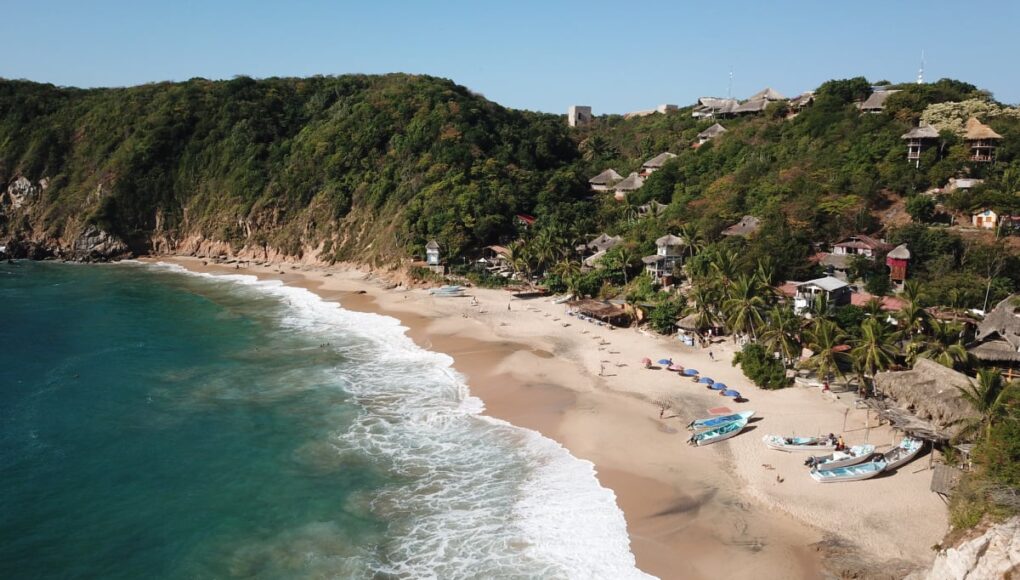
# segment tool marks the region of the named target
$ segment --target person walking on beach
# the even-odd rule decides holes
[[[710,359],[714,362],[715,361],[714,354],[710,349],[709,354]]]
[[[508,305],[507,310],[510,311],[511,309],[511,302],[508,301]]]

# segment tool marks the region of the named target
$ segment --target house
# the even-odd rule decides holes
[[[613,188],[615,200],[623,201],[628,193],[631,193],[641,188],[644,183],[644,178],[634,171],[629,176],[618,183]]]
[[[927,124],[921,124],[901,136],[902,139],[907,141],[907,158],[908,162],[914,162],[915,167],[919,167],[920,157],[924,148],[928,146],[939,137],[938,131],[933,127]]]
[[[998,142],[1002,137],[989,127],[983,124],[974,117],[970,117],[966,124],[964,139],[971,150],[970,160],[973,162],[993,162],[995,159],[995,150]]]
[[[998,226],[999,220],[999,216],[994,210],[988,209],[983,209],[982,211],[972,214],[972,223],[974,227],[985,229],[994,229]]]
[[[719,136],[727,131],[721,124],[716,123],[696,135],[698,140],[695,146],[700,146],[709,141]]]
[[[583,127],[592,124],[594,118],[592,112],[592,108],[588,106],[571,105],[568,109],[568,127]]]
[[[641,258],[654,282],[666,283],[670,281],[675,267],[682,263],[684,250],[686,243],[683,238],[670,234],[656,239],[657,254]]]
[[[978,326],[975,336],[975,341],[967,350],[980,361],[995,366],[1004,372],[1009,380],[1020,376],[1020,295],[1014,294],[1001,301],[984,319]]]
[[[674,104],[661,104],[656,107],[656,112],[662,114],[666,114],[680,110],[678,106]]]
[[[890,280],[895,283],[899,284],[906,280],[908,273],[911,255],[909,250],[905,244],[901,244],[886,254],[886,264],[890,269]]]
[[[606,252],[624,241],[621,236],[610,236],[603,233],[584,244],[577,246],[576,250],[582,255],[593,252],[582,259],[582,266],[589,268],[596,268]]]
[[[425,246],[426,254],[426,263],[429,269],[440,274],[444,273],[445,268],[441,263],[440,248],[439,244],[434,240],[430,240]]]
[[[753,114],[763,112],[770,103],[779,101],[786,100],[780,93],[770,88],[766,88],[751,96],[746,102],[739,105],[731,111],[735,114],[742,114],[749,113]]]
[[[858,234],[850,237],[834,245],[832,254],[849,256],[854,255],[860,255],[875,260],[880,253],[890,251],[893,247],[881,240],[862,234]]]
[[[789,100],[789,104],[791,109],[798,112],[814,103],[814,91],[807,91]]]
[[[516,214],[515,219],[518,225],[526,229],[532,226],[535,222],[537,218],[529,214]]]
[[[731,115],[734,109],[739,106],[739,102],[735,99],[727,98],[726,99],[713,97],[700,97],[691,114],[695,118],[711,118],[721,116]]]
[[[654,217],[659,215],[665,211],[668,207],[668,205],[660,203],[656,200],[652,200],[648,203],[638,206],[637,211],[638,217],[644,218],[645,217]]]
[[[752,216],[743,216],[739,222],[724,229],[721,233],[725,236],[734,236],[749,237],[757,232],[761,226],[761,222],[759,218]]]
[[[592,191],[602,192],[609,191],[619,182],[623,180],[624,178],[612,168],[609,168],[588,180]]]
[[[880,87],[876,87],[866,100],[858,105],[858,109],[863,112],[872,113],[879,113],[885,110],[885,102],[889,96],[900,91],[897,90],[890,90]]]
[[[851,291],[848,283],[833,277],[827,276],[821,278],[799,283],[794,283],[795,289],[793,296],[794,300],[794,311],[800,314],[810,309],[817,300],[822,299],[830,307],[847,305],[851,303]]]
[[[482,254],[477,263],[493,274],[508,277],[512,274],[511,252],[507,247],[496,245],[492,245],[484,247]]]
[[[850,304],[859,307],[865,307],[873,300],[879,300],[883,312],[897,312],[903,309],[907,304],[905,300],[891,296],[876,296],[864,291],[852,292],[850,296]]]
[[[949,193],[959,190],[967,190],[972,189],[984,183],[984,179],[970,178],[950,178],[947,184],[943,189],[944,192]]]
[[[641,176],[646,177],[658,170],[669,161],[677,157],[675,154],[668,152],[664,152],[644,162],[642,166]]]

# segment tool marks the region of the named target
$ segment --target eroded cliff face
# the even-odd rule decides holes
[[[910,576],[909,580],[983,580],[1020,578],[1020,517],[1014,517],[1002,523],[993,525],[980,535],[961,541],[956,546],[940,551],[930,570],[916,573]]]

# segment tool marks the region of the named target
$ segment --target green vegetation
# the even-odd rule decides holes
[[[745,375],[758,386],[765,389],[774,389],[786,387],[789,383],[784,365],[761,345],[756,343],[748,343],[734,356],[733,365],[739,364]]]

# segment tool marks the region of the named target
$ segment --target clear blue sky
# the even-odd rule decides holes
[[[597,114],[650,108],[660,103],[690,104],[701,95],[725,96],[732,66],[734,96],[745,97],[768,85],[789,97],[829,79],[863,75],[872,80],[913,81],[924,49],[926,57],[925,79],[958,78],[992,91],[1001,102],[1020,103],[1020,29],[1020,0],[990,0],[978,3],[943,0],[853,1],[723,0],[634,2],[530,0],[364,1],[293,0],[289,1],[5,0],[0,76],[75,86],[119,86],[196,77],[220,79],[242,74],[258,77],[350,73],[414,72],[450,78],[506,106],[562,113],[569,104],[590,104]]]

